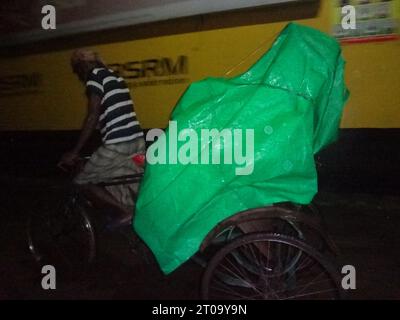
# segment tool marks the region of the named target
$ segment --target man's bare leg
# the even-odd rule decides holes
[[[115,199],[106,189],[100,186],[91,183],[87,184],[78,185],[78,188],[88,200],[92,202],[95,207],[100,208],[109,208],[116,212],[118,216],[117,219],[121,222],[129,221],[132,216],[132,212]]]

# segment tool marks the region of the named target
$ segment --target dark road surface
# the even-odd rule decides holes
[[[151,254],[145,247],[140,247],[135,253],[131,252],[125,241],[119,235],[109,235],[101,240],[101,249],[97,260],[84,278],[64,285],[59,284],[56,290],[42,290],[41,285],[42,274],[28,254],[24,226],[24,222],[34,203],[46,198],[46,183],[29,182],[17,179],[3,178],[2,183],[0,218],[1,222],[0,243],[0,299],[199,299],[199,282],[203,269],[190,260],[168,276],[163,275]],[[326,193],[320,192],[315,200],[328,226],[329,231],[342,253],[340,260],[341,265],[354,265],[357,272],[357,289],[350,292],[349,299],[400,299],[400,235],[399,231],[400,221],[400,197],[387,195]]]

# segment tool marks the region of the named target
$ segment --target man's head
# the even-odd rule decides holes
[[[71,60],[71,66],[74,72],[79,78],[83,82],[85,82],[89,73],[95,68],[100,67],[105,67],[104,63],[96,52],[88,49],[77,49],[72,53]]]

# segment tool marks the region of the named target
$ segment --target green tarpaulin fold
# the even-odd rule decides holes
[[[190,85],[174,109],[165,136],[160,137],[148,150],[148,160],[137,203],[134,224],[134,229],[152,250],[164,273],[170,273],[194,254],[207,234],[221,221],[240,211],[286,201],[307,205],[317,192],[317,177],[314,159],[314,154],[336,139],[343,107],[349,93],[344,83],[344,63],[339,45],[336,40],[317,30],[290,22],[279,35],[270,49],[246,72],[234,78],[208,78]]]

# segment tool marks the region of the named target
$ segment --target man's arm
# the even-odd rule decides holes
[[[82,127],[79,138],[73,150],[64,154],[59,164],[60,165],[66,164],[67,165],[73,165],[75,161],[79,156],[80,152],[87,142],[95,130],[98,122],[101,111],[101,97],[95,94],[91,94],[88,98],[88,109],[87,114]]]
[[[95,130],[98,123],[99,118],[101,111],[101,98],[97,95],[93,94],[88,97],[88,110],[87,115],[84,121],[78,141],[75,147],[71,152],[78,155],[89,139],[92,135]]]

